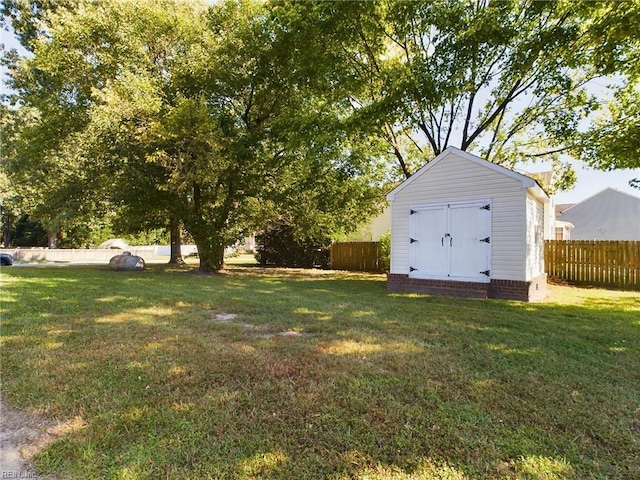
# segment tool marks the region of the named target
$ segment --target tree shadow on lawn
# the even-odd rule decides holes
[[[3,290],[2,362],[5,399],[18,408],[43,412],[55,419],[81,418],[88,426],[50,445],[35,458],[40,469],[78,477],[189,478],[350,478],[367,475],[378,479],[412,474],[435,478],[453,472],[461,478],[530,478],[534,474],[565,478],[594,476],[637,478],[637,401],[640,342],[637,298],[617,291],[605,300],[595,292],[576,291],[584,297],[576,304],[488,301],[386,293],[384,277],[308,272],[230,271],[224,276],[197,277],[159,268],[125,274],[94,268],[28,269],[12,272]],[[238,315],[230,321],[215,321],[220,312]],[[277,333],[294,331],[303,335],[284,336]]]

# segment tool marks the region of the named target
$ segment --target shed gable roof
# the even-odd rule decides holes
[[[530,189],[532,194],[538,199],[544,202],[549,202],[549,197],[535,180],[531,178],[509,169],[488,161],[452,146],[450,146],[431,161],[423,166],[418,171],[389,193],[386,198],[390,201],[393,201],[397,193],[405,189],[417,179],[441,162],[445,161],[446,157],[452,154],[481,166],[502,174],[509,178],[519,181],[523,188]]]

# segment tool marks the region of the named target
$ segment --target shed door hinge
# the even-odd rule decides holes
[[[481,209],[490,211],[491,207],[490,209],[490,204],[486,204],[488,205],[485,205],[479,208]]]
[[[481,239],[478,241],[490,244],[490,237],[486,237],[486,238]]]
[[[480,273],[487,276],[490,276],[490,270],[484,270],[486,271],[481,271]]]
[[[410,266],[410,272],[416,271],[417,269],[413,267]]]
[[[417,239],[411,238],[410,239],[410,243],[412,244],[418,241]]]
[[[417,211],[410,209],[410,215],[412,215],[416,213],[417,213]]]

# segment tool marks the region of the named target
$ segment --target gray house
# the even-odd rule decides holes
[[[611,188],[607,188],[591,197],[564,210],[556,217],[559,221],[572,223],[574,227],[570,233],[570,240],[621,240],[640,241],[640,196],[631,195]]]

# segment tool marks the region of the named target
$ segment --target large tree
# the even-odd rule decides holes
[[[223,2],[213,5],[157,0],[110,0],[84,4],[71,11],[62,9],[50,16],[47,34],[33,41],[33,59],[24,60],[13,76],[21,100],[39,113],[31,138],[41,138],[38,150],[27,153],[35,167],[49,158],[72,162],[73,171],[82,172],[94,195],[107,197],[115,208],[144,224],[163,218],[182,223],[198,244],[201,272],[216,271],[222,267],[224,249],[287,205],[304,205],[325,215],[324,227],[353,224],[377,202],[375,168],[346,130],[335,130],[340,134],[311,137],[321,120],[339,121],[340,107],[332,105],[327,109],[315,93],[300,83],[292,63],[291,44],[277,42],[271,17],[262,2]],[[319,189],[331,186],[331,201],[323,200]],[[292,196],[307,194],[306,200],[294,202]],[[322,176],[315,183],[313,175]]]
[[[577,133],[572,144],[572,153],[594,168],[604,170],[640,168],[640,37],[637,32],[640,21],[640,1],[615,2],[613,9],[610,2],[587,2],[582,5],[582,15],[589,24],[589,35],[586,39],[591,45],[589,61],[600,74],[613,76],[616,80],[608,86],[609,94],[587,128]],[[636,178],[631,183],[640,188],[640,179]]]
[[[176,242],[183,210],[178,193],[166,187],[173,173],[160,161],[162,148],[166,145],[166,132],[157,127],[183,102],[184,81],[179,70],[194,58],[188,56],[193,51],[200,54],[205,34],[205,4],[181,4],[171,1],[112,1],[76,5],[73,10],[42,4],[33,5],[36,16],[26,15],[22,4],[13,5],[17,25],[26,31],[21,37],[33,54],[33,58],[25,59],[14,69],[11,83],[20,102],[36,112],[37,118],[29,128],[22,128],[17,142],[20,146],[12,160],[14,176],[21,183],[39,173],[48,180],[48,184],[30,182],[43,198],[34,198],[41,218],[61,212],[60,205],[49,200],[64,193],[68,201],[83,205],[105,198],[121,229],[130,231],[169,226],[173,235],[172,246],[180,244]],[[71,183],[69,172],[82,172],[81,181]],[[76,184],[75,192],[67,191]],[[172,259],[179,259],[173,250]]]
[[[419,165],[439,154],[450,144],[474,152],[495,162],[512,166],[518,161],[550,159],[564,172],[560,154],[575,152],[583,123],[600,105],[590,89],[592,82],[606,75],[626,74],[638,39],[634,29],[637,24],[638,2],[596,2],[514,1],[348,2],[285,2],[275,2],[283,34],[297,38],[300,45],[317,53],[309,57],[309,77],[322,80],[338,101],[348,102],[354,109],[354,121],[386,142],[389,156],[394,158],[403,176],[410,176]],[[632,106],[620,92],[618,97],[621,106]],[[604,63],[597,53],[606,53],[608,60]],[[623,139],[622,129],[617,129],[616,138]],[[607,121],[607,129],[615,123]]]
[[[6,2],[3,6],[3,14],[11,19],[17,36],[28,53],[28,58],[20,58],[17,51],[10,52],[3,60],[10,73],[8,83],[11,92],[4,99],[3,131],[4,135],[3,167],[13,187],[20,196],[23,212],[38,220],[48,232],[50,248],[55,246],[58,233],[62,228],[70,229],[79,224],[89,225],[106,213],[106,200],[95,184],[101,178],[92,174],[92,162],[87,162],[78,139],[83,139],[78,134],[88,123],[87,109],[91,103],[93,84],[104,80],[105,72],[81,62],[77,51],[56,49],[50,33],[51,20],[64,15],[69,2],[28,1],[24,2]]]
[[[279,213],[295,217],[299,225],[306,220],[306,225],[333,231],[339,228],[352,228],[368,214],[379,201],[375,194],[379,185],[369,151],[362,152],[364,143],[357,143],[352,131],[331,127],[341,120],[341,106],[329,105],[312,89],[301,83],[296,73],[299,66],[293,53],[295,45],[278,41],[276,25],[263,4],[246,2],[225,2],[210,8],[209,27],[214,36],[207,46],[208,55],[200,70],[193,68],[196,86],[203,85],[169,117],[168,131],[185,140],[177,153],[183,173],[180,177],[190,214],[185,216],[185,224],[198,243],[200,250],[211,256],[206,261],[217,268],[222,260],[223,248],[251,229],[266,224],[265,220]],[[196,131],[191,124],[195,121],[203,127]],[[206,241],[210,242],[208,248],[200,248]]]
[[[78,150],[71,144],[48,150],[43,146],[50,143],[42,138],[39,127],[43,126],[37,109],[30,107],[10,108],[6,105],[2,105],[2,113],[0,121],[3,133],[2,158],[2,172],[11,191],[11,196],[0,199],[5,207],[4,221],[11,223],[12,218],[26,214],[38,221],[47,232],[49,248],[55,248],[61,227],[69,228],[80,223],[88,223],[90,219],[99,215],[97,207],[99,200],[96,196],[85,198],[83,191],[89,183],[78,161]]]

